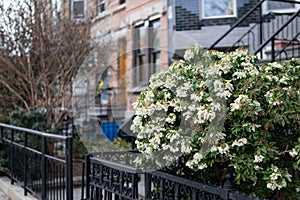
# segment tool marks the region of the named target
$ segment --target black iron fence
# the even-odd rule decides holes
[[[11,179],[11,183],[18,182],[24,189],[24,196],[29,192],[38,198],[44,200],[73,200],[73,183],[72,160],[72,136],[63,136],[45,133],[28,129],[13,126],[4,124],[0,124],[2,147],[8,159],[7,167],[8,169],[8,173]]]
[[[133,200],[141,199],[170,200],[201,200],[205,199],[210,200],[225,200],[229,199],[240,200],[252,200],[259,199],[233,190],[230,174],[225,177],[226,181],[223,187],[201,183],[187,179],[161,171],[147,171],[135,167],[133,161],[138,156],[137,152],[131,151],[109,151],[107,152],[103,152],[91,154],[86,156],[86,200],[103,200],[101,199],[116,200],[124,199]]]
[[[112,151],[110,152],[103,152],[91,154],[86,156],[86,200],[115,199],[139,199],[139,191],[140,191],[138,183],[143,170],[131,166],[135,154],[131,152],[123,151]]]
[[[191,180],[161,171],[151,171],[136,167],[134,161],[140,154],[136,151],[111,151],[87,154],[85,161],[79,160],[78,164],[82,164],[81,197],[73,198],[73,183],[72,140],[72,136],[66,136],[54,135],[13,126],[0,123],[2,147],[8,158],[8,164],[9,174],[11,178],[11,183],[18,182],[24,189],[24,196],[29,192],[39,199],[46,200],[115,200],[161,199],[172,200],[183,200],[187,199],[194,200],[210,199],[221,200],[231,199],[238,200],[255,200],[256,198],[233,190],[230,174],[225,176],[226,180],[224,186],[211,185]],[[58,153],[58,146],[63,146],[66,148],[60,149]]]

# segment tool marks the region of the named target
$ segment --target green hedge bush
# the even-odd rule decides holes
[[[212,183],[222,184],[226,173],[231,172],[234,177],[235,189],[263,198],[286,199],[299,199],[300,181],[296,175],[299,171],[300,147],[299,143],[300,133],[300,59],[292,59],[283,63],[276,63],[260,64],[257,57],[242,49],[227,53],[223,53],[216,51],[205,51],[197,45],[185,53],[185,60],[181,60],[171,65],[169,69],[155,74],[151,77],[148,89],[142,93],[134,105],[137,115],[131,128],[137,135],[136,146],[143,155],[136,160],[136,164],[143,164],[144,168],[147,164],[154,164],[159,167],[169,166],[175,173],[186,176],[190,175],[195,178]]]

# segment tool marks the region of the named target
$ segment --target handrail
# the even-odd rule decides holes
[[[291,21],[299,15],[300,11],[300,8],[298,11],[291,16],[291,18],[289,18],[289,20],[284,24],[270,37],[262,44],[258,47],[258,49],[253,53],[256,54],[262,50],[269,42],[275,38],[275,36],[279,34]]]
[[[222,40],[231,32],[239,25],[254,11],[259,7],[266,1],[264,0],[262,0],[259,2],[253,7],[237,21],[232,25],[230,29],[226,31],[223,35],[210,46],[206,49],[208,50],[210,50],[212,49]],[[290,0],[272,0],[270,1],[282,2],[291,3],[300,4],[300,1]]]
[[[273,1],[281,2],[290,3],[294,3],[292,4],[296,3],[294,4],[300,4],[300,1],[294,0],[270,0]]]
[[[34,130],[26,128],[20,127],[15,126],[6,124],[0,123],[0,127],[2,127],[15,130],[29,133],[36,135],[41,136],[48,138],[63,140],[65,140],[69,138],[72,138],[72,136],[66,136],[58,135],[54,134],[46,133],[39,131]]]
[[[285,52],[286,48],[291,44],[294,42],[300,42],[298,39],[297,41],[297,38],[300,34],[300,32],[296,35],[283,47],[274,57],[275,58],[281,54],[281,53]]]
[[[250,26],[250,29],[245,33],[235,42],[234,42],[232,46],[225,50],[225,52],[228,52],[232,50],[235,46],[235,45],[240,43],[244,41],[242,39],[251,33],[253,30],[257,25],[258,24],[254,24],[251,28]]]
[[[260,6],[261,6],[261,4],[266,0],[263,0],[258,3],[251,9],[242,17],[232,25],[232,27],[228,30],[216,41],[209,47],[206,49],[210,50],[216,46],[214,45],[216,45],[224,38],[234,29],[242,22],[255,10]]]
[[[8,161],[9,165],[8,169],[12,185],[15,181],[21,183],[24,190],[24,196],[30,191],[43,200],[49,199],[49,190],[48,185],[50,180],[52,185],[53,186],[61,188],[61,191],[54,192],[58,199],[73,200],[73,177],[72,154],[72,136],[64,136],[46,133],[21,127],[0,123],[0,132],[1,140],[8,157]],[[48,144],[47,142],[48,138],[52,139],[61,140],[65,145],[64,159],[50,155],[53,152],[48,152],[47,148]],[[20,133],[24,135],[24,140],[17,142],[15,142],[15,135]],[[38,145],[40,146],[32,147],[28,141],[33,141],[41,143]],[[34,138],[30,139],[29,134],[40,136],[38,141]],[[31,184],[36,180],[40,181],[38,186]],[[60,180],[58,181],[52,181],[57,178]],[[17,159],[23,159],[22,163]],[[59,192],[65,193],[59,196]],[[58,166],[60,170],[56,171]]]

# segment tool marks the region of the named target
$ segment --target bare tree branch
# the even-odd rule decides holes
[[[59,16],[52,16],[51,6],[47,5],[39,0],[19,0],[5,10],[0,5],[0,37],[4,39],[4,49],[0,51],[0,86],[3,97],[12,101],[0,101],[1,106],[6,109],[12,108],[16,105],[21,108],[29,110],[30,107],[46,108],[47,112],[47,121],[49,126],[61,119],[59,114],[52,119],[54,109],[62,107],[69,107],[71,102],[71,82],[79,67],[83,62],[86,56],[90,51],[93,48],[90,43],[90,30],[91,24],[89,20],[79,24],[71,21],[67,18]]]

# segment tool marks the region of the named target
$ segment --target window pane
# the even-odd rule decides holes
[[[204,17],[211,17],[226,16],[230,16],[235,15],[234,10],[235,10],[234,8],[235,4],[233,3],[236,1],[232,0],[204,0]]]
[[[159,20],[158,20],[151,22],[152,32],[152,43],[151,47],[153,47],[155,49],[159,49],[160,47],[160,31],[159,26],[160,28],[160,24]]]
[[[154,59],[154,71],[152,72],[158,72],[160,69],[161,60],[160,59],[160,53],[154,53],[153,57],[154,57],[153,61]]]
[[[84,1],[76,1],[74,2],[73,3],[73,18],[76,19],[80,18],[84,18]]]
[[[104,12],[105,10],[105,0],[98,0],[97,3],[97,10],[98,14]]]
[[[274,10],[287,9],[291,9],[295,7],[295,5],[291,3],[280,2],[268,1],[267,2],[267,9],[270,10]]]
[[[139,51],[142,52],[144,51],[141,49],[146,48],[147,44],[146,46],[147,38],[147,29],[144,27],[141,28],[139,28],[138,31],[138,44],[137,48],[141,50]]]
[[[140,56],[139,59],[139,66],[137,66],[139,70],[139,80],[137,81],[142,82],[143,82],[147,80],[147,69],[146,60],[146,56]]]

